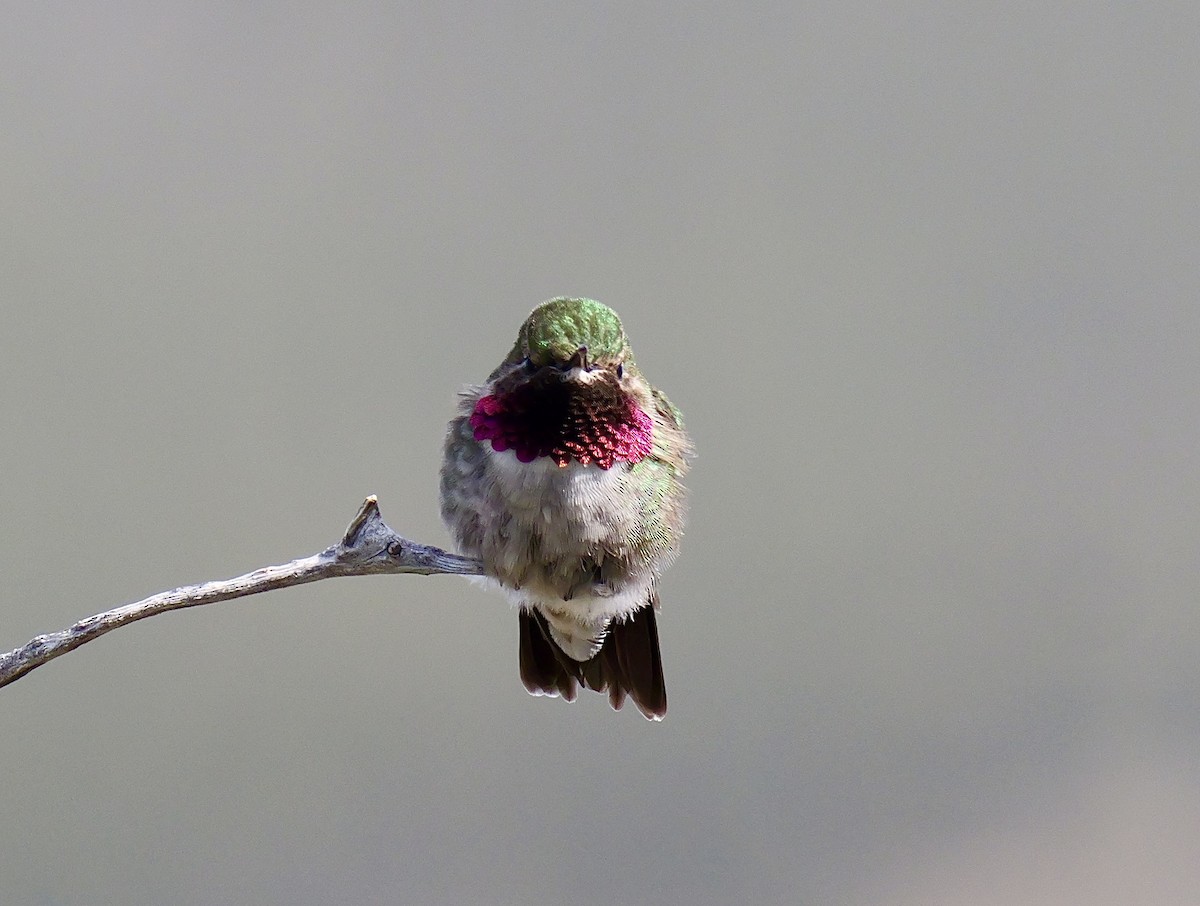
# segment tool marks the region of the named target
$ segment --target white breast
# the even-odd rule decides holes
[[[557,558],[568,562],[595,555],[597,551],[625,551],[631,543],[630,534],[638,523],[638,500],[628,481],[629,464],[619,463],[608,470],[572,461],[563,467],[546,457],[527,463],[520,462],[512,451],[496,452],[486,445],[489,468],[499,494],[511,516],[503,545],[514,562],[529,550],[531,536],[537,534],[539,548],[548,560]],[[653,578],[651,573],[625,576],[617,589],[599,589],[597,594],[577,594],[568,602],[535,581],[510,594],[519,604],[536,604],[569,615],[582,622],[598,623],[629,612],[647,603]]]

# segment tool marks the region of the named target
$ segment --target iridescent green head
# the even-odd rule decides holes
[[[514,451],[517,461],[525,464],[546,456],[563,468],[572,461],[606,470],[621,462],[634,465],[654,451],[654,419],[658,409],[655,393],[636,370],[619,317],[611,308],[591,299],[559,297],[539,305],[523,323],[511,352],[491,376],[473,406],[469,421],[475,442],[488,441],[495,452]]]
[[[527,358],[537,366],[566,362],[582,347],[586,347],[589,359],[593,361],[629,361],[630,353],[629,346],[618,315],[610,308],[595,300],[563,297],[550,300],[538,306],[523,323],[510,358],[516,360]]]

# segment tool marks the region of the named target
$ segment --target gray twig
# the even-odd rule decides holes
[[[164,612],[201,605],[334,577],[413,573],[425,575],[439,574],[478,575],[483,572],[480,562],[402,538],[383,522],[375,496],[366,498],[340,542],[317,554],[277,566],[268,566],[235,578],[185,586],[85,618],[64,631],[41,635],[0,657],[0,686],[7,685],[43,664],[121,626]]]

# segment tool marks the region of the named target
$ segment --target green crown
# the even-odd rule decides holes
[[[536,365],[544,365],[568,360],[580,346],[587,346],[591,358],[616,358],[628,353],[628,344],[619,317],[612,309],[597,301],[589,299],[559,297],[541,304],[530,314],[522,326],[517,341],[522,357],[527,355]]]

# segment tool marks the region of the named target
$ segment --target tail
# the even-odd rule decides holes
[[[536,608],[520,609],[520,672],[523,683],[532,694],[558,696],[568,701],[575,701],[578,685],[600,692],[607,691],[613,709],[620,709],[628,695],[647,718],[660,721],[666,712],[667,702],[655,613],[654,601],[650,601],[623,619],[615,619],[610,623],[599,651],[588,660],[580,662],[569,657],[553,640],[545,617]]]

